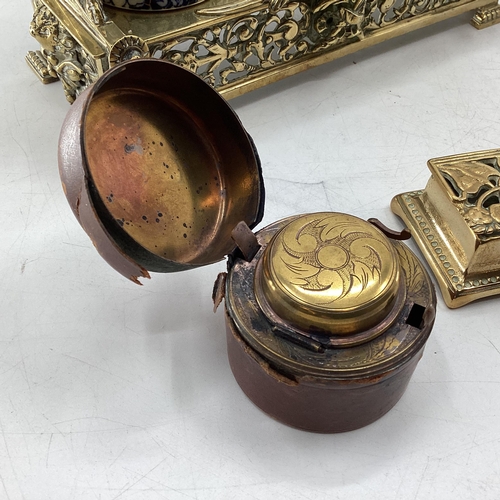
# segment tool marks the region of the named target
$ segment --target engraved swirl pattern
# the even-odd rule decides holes
[[[286,231],[280,241],[282,250],[275,253],[275,264],[288,272],[289,283],[307,293],[301,296],[303,300],[308,301],[314,305],[340,303],[345,298],[351,300],[353,296],[362,301],[364,295],[370,295],[379,288],[382,280],[381,271],[382,263],[380,251],[390,252],[385,243],[351,221],[340,223],[333,216],[315,220],[304,225],[297,231]]]

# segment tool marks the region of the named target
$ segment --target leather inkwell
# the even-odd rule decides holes
[[[217,92],[189,71],[160,60],[133,60],[110,70],[73,103],[61,132],[59,159],[61,178],[71,207],[103,258],[120,273],[135,282],[152,272],[175,272],[209,264],[228,256],[228,272],[219,274],[214,289],[215,306],[224,301],[229,361],[236,380],[247,396],[262,410],[287,425],[315,432],[342,432],[365,426],[385,414],[401,397],[418,362],[434,323],[436,299],[433,286],[424,267],[401,240],[408,234],[391,232],[376,220],[365,221],[351,215],[330,212],[306,214],[278,221],[254,233],[252,229],[261,221],[264,207],[264,185],[256,148],[233,111]]]

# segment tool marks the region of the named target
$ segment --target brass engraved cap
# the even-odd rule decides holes
[[[264,252],[255,285],[259,304],[265,302],[281,320],[298,329],[328,335],[345,336],[371,329],[384,320],[393,308],[400,285],[400,264],[396,251],[385,235],[373,225],[354,216],[332,212],[309,214],[296,218],[276,234]]]

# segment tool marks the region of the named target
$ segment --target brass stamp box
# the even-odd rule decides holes
[[[392,210],[402,218],[414,237],[435,275],[447,305],[452,308],[460,307],[472,301],[500,293],[500,149],[496,149],[443,157],[429,160],[428,165],[432,175],[425,189],[401,194],[392,200]]]

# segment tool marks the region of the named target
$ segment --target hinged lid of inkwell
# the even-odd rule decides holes
[[[60,172],[66,194],[75,214],[105,260],[123,275],[136,282],[139,277],[149,277],[148,271],[169,272],[184,270],[219,261],[235,247],[230,231],[242,220],[252,229],[263,217],[264,191],[259,160],[252,142],[236,115],[222,97],[199,78],[175,65],[157,60],[133,60],[111,70],[77,100],[68,113],[60,138],[59,157]]]

